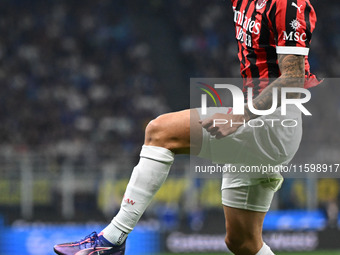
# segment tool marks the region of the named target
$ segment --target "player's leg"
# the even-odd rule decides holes
[[[150,122],[145,131],[145,143],[142,148],[140,161],[134,169],[128,185],[126,189],[120,210],[111,223],[103,232],[105,237],[113,243],[118,244],[125,240],[127,233],[130,233],[135,226],[156,193],[166,179],[172,163],[174,159],[174,154],[185,154],[189,153],[191,148],[193,153],[198,153],[200,149],[201,143],[202,129],[199,123],[199,116],[196,110],[185,110],[179,112],[171,113],[162,115]],[[195,139],[190,139],[190,132],[194,135]]]
[[[299,125],[290,129],[285,127],[279,126],[272,127],[267,120],[283,118],[278,109],[273,115],[260,117],[257,121],[264,123],[263,128],[254,128],[249,125],[242,126],[234,133],[221,139],[212,139],[207,131],[203,129],[202,136],[202,149],[199,156],[211,159],[214,162],[232,164],[239,170],[237,174],[227,172],[223,174],[222,195],[222,200],[225,207],[226,225],[227,229],[226,242],[231,251],[238,255],[269,255],[273,254],[269,247],[262,242],[262,225],[265,214],[269,209],[274,193],[281,185],[283,178],[279,173],[268,173],[258,174],[242,173],[240,167],[245,165],[250,166],[264,164],[275,166],[290,161],[296,152],[298,148],[302,133],[301,118],[301,114],[293,110],[288,111],[290,119],[298,121]],[[216,113],[221,113],[228,111],[222,108],[208,108],[208,116],[212,116]],[[204,115],[200,117],[204,120]]]
[[[120,210],[109,225],[104,229],[100,235],[94,235],[90,238],[87,238],[83,243],[60,245],[55,246],[55,250],[58,254],[67,255],[72,255],[79,252],[79,248],[86,248],[98,250],[102,243],[106,245],[101,248],[108,250],[104,254],[120,255],[124,253],[125,239],[135,226],[156,193],[166,179],[173,161],[175,154],[183,154],[191,152],[195,155],[199,153],[202,141],[202,128],[199,122],[199,117],[197,110],[193,109],[162,115],[150,122],[145,131],[145,143],[142,148],[140,155],[140,161],[133,170],[128,186],[127,186]],[[112,244],[108,247],[107,242]]]
[[[266,244],[265,245],[262,239],[262,231],[264,218],[270,206],[275,190],[280,183],[267,183],[241,187],[222,189],[222,199],[224,206],[224,210],[226,226],[226,236],[225,241],[229,249],[236,255],[270,255],[274,254]]]
[[[264,218],[266,213],[262,212],[257,212],[241,209],[224,206],[224,211],[226,222],[226,236],[225,241],[229,249],[235,254],[250,255],[254,255],[260,250],[263,245],[262,234],[262,226]]]

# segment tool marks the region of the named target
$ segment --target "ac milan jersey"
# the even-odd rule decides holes
[[[236,38],[238,42],[238,55],[241,66],[241,74],[244,79],[244,86],[243,90],[245,94],[248,86],[254,87],[254,96],[257,96],[268,84],[268,78],[276,78],[280,76],[280,72],[277,59],[277,54],[284,54],[305,55],[305,62],[306,80],[305,89],[317,85],[317,82],[312,82],[311,78],[315,78],[315,76],[311,75],[308,60],[309,47],[316,22],[316,14],[309,0],[232,0],[236,33]]]

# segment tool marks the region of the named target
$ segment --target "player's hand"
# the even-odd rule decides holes
[[[245,124],[245,117],[242,115],[225,114],[219,113],[217,113],[212,116],[206,119],[202,120],[199,121],[203,128],[205,128],[211,135],[216,137],[216,139],[220,139],[229,135],[235,132],[241,125]]]

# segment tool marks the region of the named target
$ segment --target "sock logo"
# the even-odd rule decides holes
[[[123,238],[127,235],[123,232],[122,232],[117,241],[116,244],[119,245],[126,239]]]
[[[123,201],[126,203],[133,205],[135,204],[135,201],[131,200],[133,199],[125,198],[125,196]]]

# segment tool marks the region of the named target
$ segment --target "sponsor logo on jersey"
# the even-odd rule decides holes
[[[234,8],[233,6],[234,12],[234,22],[241,27],[246,31],[251,33],[257,35],[260,33],[260,28],[261,24],[250,18],[246,17],[245,12],[246,11],[241,12],[236,10],[235,6]]]
[[[301,23],[296,19],[295,19],[291,21],[290,24],[293,30],[294,29],[296,31],[301,27]]]
[[[301,41],[303,42],[307,41],[307,34],[305,33],[298,32],[297,30],[301,28],[302,25],[301,24],[297,19],[295,19],[291,21],[290,24],[291,28],[295,31],[286,32],[288,31],[283,31],[283,40],[286,41],[297,41],[295,42]]]
[[[300,14],[301,12],[301,7],[304,5],[299,6],[294,2],[292,2],[292,6],[297,8],[299,12]]]
[[[258,2],[256,4],[256,9],[259,10],[266,6],[267,0],[258,0]]]
[[[237,40],[245,43],[248,47],[252,47],[252,40],[251,35],[247,34],[247,32],[253,34],[258,35],[260,32],[261,26],[260,22],[256,22],[256,21],[250,18],[249,18],[245,15],[245,11],[242,12],[235,9],[237,8],[233,7],[234,11],[234,21],[237,26],[236,27],[236,38]]]

